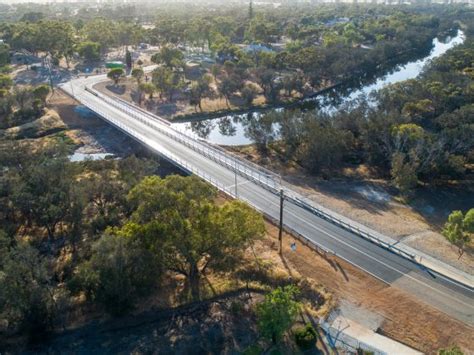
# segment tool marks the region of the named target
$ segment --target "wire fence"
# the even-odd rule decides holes
[[[351,354],[359,354],[361,349],[365,352],[371,353],[375,355],[386,355],[387,353],[380,349],[374,347],[366,343],[359,340],[348,334],[344,333],[344,329],[339,329],[333,326],[326,322],[320,322],[320,326],[324,331],[326,336],[326,340],[333,349],[337,349],[342,350],[346,353]]]

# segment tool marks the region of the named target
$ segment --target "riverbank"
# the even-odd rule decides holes
[[[210,85],[211,93],[206,97],[202,97],[200,109],[190,103],[189,94],[179,90],[174,93],[172,101],[165,98],[147,97],[138,91],[138,83],[130,78],[122,79],[119,85],[113,85],[109,82],[104,82],[94,85],[95,89],[105,94],[116,96],[126,101],[136,104],[169,121],[177,124],[212,120],[230,116],[257,114],[276,109],[290,109],[294,108],[309,109],[322,106],[327,98],[333,96],[333,107],[338,106],[345,96],[355,99],[360,93],[369,94],[364,90],[367,86],[371,91],[381,86],[380,78],[393,76],[393,71],[410,63],[410,53],[420,53],[420,49],[410,48],[400,53],[395,57],[380,65],[369,75],[359,74],[335,83],[323,82],[318,90],[304,90],[299,93],[293,90],[285,95],[282,88],[278,95],[279,99],[274,102],[269,102],[263,93],[263,88],[254,82],[246,81],[245,85],[253,85],[257,90],[251,104],[246,104],[240,93],[235,93],[226,99],[218,94],[218,80],[212,77]],[[206,72],[203,68],[188,68],[185,72],[186,78],[192,82],[199,76],[199,72]],[[437,54],[437,46],[440,42],[437,38],[433,38],[431,46],[431,54],[421,60],[425,61]],[[281,72],[278,78],[280,80],[291,73]],[[420,64],[417,59],[414,63]],[[327,97],[318,98],[327,94]],[[428,45],[425,51],[429,51]]]
[[[73,144],[73,151],[86,156],[96,154],[108,154],[119,157],[142,153],[145,149],[133,140],[102,120],[102,119],[94,115],[84,115],[79,108],[79,103],[61,90],[56,90],[50,98],[48,103],[51,108],[57,112],[65,126],[65,134]]]
[[[263,94],[258,94],[253,101],[253,105],[244,105],[241,98],[235,94],[227,103],[224,98],[214,95],[208,98],[203,98],[201,103],[202,111],[197,110],[195,106],[189,104],[189,99],[181,96],[179,96],[172,102],[153,99],[142,99],[142,103],[139,105],[138,100],[138,93],[136,89],[136,83],[129,78],[121,81],[120,85],[113,85],[109,82],[102,82],[94,85],[94,89],[106,95],[119,97],[121,99],[139,106],[169,121],[173,123],[181,123],[196,122],[216,119],[222,117],[234,115],[242,115],[265,112],[276,109],[295,108],[305,105],[308,101],[326,93],[334,90],[343,85],[354,81],[353,79],[334,84],[330,84],[316,91],[300,96],[284,97],[284,100],[273,103],[268,103]]]
[[[317,93],[316,97],[302,100],[288,105],[289,108],[313,109],[317,106],[328,113],[338,109],[342,104],[356,99],[360,96],[367,96],[372,92],[388,85],[417,77],[422,72],[425,65],[435,58],[439,57],[455,46],[464,42],[465,38],[464,32],[460,31],[445,43],[435,38],[431,52],[426,57],[397,66],[394,70],[389,72],[375,80],[370,81],[361,87],[362,83],[355,83],[351,85],[344,85],[347,83],[339,83],[335,89],[327,88]],[[258,119],[259,113],[258,109],[236,114],[223,115],[209,119],[195,117],[189,122],[172,121],[174,127],[187,133],[196,135],[215,144],[236,146],[254,143],[248,132],[251,120],[246,117],[253,114],[253,119]],[[284,108],[276,104],[274,108]]]

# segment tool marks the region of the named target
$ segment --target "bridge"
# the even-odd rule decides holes
[[[303,242],[330,256],[334,255],[361,269],[390,286],[399,288],[417,297],[422,301],[447,314],[473,327],[473,315],[474,311],[473,298],[474,292],[471,275],[460,275],[447,265],[442,272],[431,263],[428,257],[421,258],[409,249],[393,245],[388,238],[317,204],[300,195],[282,182],[279,176],[270,171],[235,156],[218,147],[197,138],[187,135],[172,128],[168,122],[136,106],[116,97],[107,96],[94,89],[94,85],[107,79],[104,74],[75,79],[60,85],[63,90],[115,127],[187,172],[197,175],[228,195],[246,202],[275,222],[279,221],[281,194],[284,198],[284,227]]]

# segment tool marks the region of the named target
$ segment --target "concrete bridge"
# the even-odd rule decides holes
[[[154,151],[158,154],[187,172],[197,175],[225,193],[248,203],[274,221],[279,221],[280,203],[280,195],[283,190],[284,200],[284,227],[303,241],[325,253],[336,256],[363,270],[388,285],[402,289],[420,298],[420,300],[465,323],[473,325],[473,277],[406,246],[395,246],[393,240],[381,234],[310,201],[284,185],[278,175],[249,162],[238,158],[218,147],[175,130],[164,120],[134,105],[115,97],[110,97],[100,93],[93,88],[96,83],[106,80],[105,74],[86,78],[75,79],[61,85],[62,89],[114,126]]]

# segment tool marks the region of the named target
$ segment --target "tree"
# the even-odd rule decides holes
[[[163,96],[163,94],[169,93],[173,88],[173,74],[172,70],[166,67],[160,67],[153,70],[152,77],[152,81],[156,88],[160,94],[160,100]]]
[[[10,47],[6,44],[0,44],[0,68],[5,66],[9,64],[10,62]]]
[[[218,83],[218,89],[220,94],[225,98],[226,102],[228,108],[230,108],[229,103],[230,97],[241,87],[241,83],[239,79],[234,75],[230,76],[232,77],[225,77],[222,81]]]
[[[87,201],[87,208],[84,213],[90,217],[87,220],[90,229],[94,233],[102,233],[108,227],[114,226],[119,224],[125,213],[125,204],[126,206],[125,196],[128,191],[122,180],[117,178],[115,169],[109,169],[105,168],[89,173],[86,177],[81,180],[81,185],[84,197]],[[92,170],[93,166],[88,168]]]
[[[247,106],[251,106],[258,93],[258,88],[253,84],[248,84],[242,89],[241,94],[241,95]]]
[[[37,250],[27,244],[9,245],[0,240],[0,317],[6,319],[11,328],[19,327],[33,340],[41,339],[52,327],[56,310],[55,306],[54,293],[51,282],[51,269],[44,258],[40,256]]]
[[[28,12],[23,15],[20,20],[22,22],[27,22],[36,23],[40,21],[44,18],[44,14],[40,12],[36,12],[33,11],[29,12]]]
[[[13,93],[14,99],[20,110],[22,111],[28,108],[29,105],[31,105],[33,96],[32,91],[30,87],[26,87],[14,86],[13,89]]]
[[[154,54],[151,58],[152,62],[159,64],[162,64],[169,68],[173,69],[175,68],[182,67],[183,65],[184,56],[182,52],[177,48],[166,45],[160,49],[159,53]]]
[[[69,68],[69,60],[73,53],[74,44],[75,38],[74,33],[74,29],[70,23],[68,22],[57,20],[49,20],[47,21],[42,21],[38,24],[41,34],[45,33],[48,35],[39,37],[39,45],[42,50],[50,53],[53,57],[58,58],[64,57]]]
[[[298,293],[298,289],[293,286],[287,286],[283,288],[279,287],[265,296],[265,300],[257,305],[257,311],[258,327],[262,336],[271,340],[274,345],[279,341],[280,341],[283,335],[294,323],[301,305],[295,300],[295,297]]]
[[[36,164],[28,165],[23,168],[20,172],[21,180],[16,184],[15,189],[12,194],[12,199],[28,223],[34,223],[38,226],[44,228],[47,232],[48,238],[53,239],[61,222],[65,222],[76,202],[74,190],[77,185],[73,179],[75,171],[73,165],[68,162],[66,158],[59,158],[39,157],[40,161]]]
[[[161,270],[161,265],[155,254],[142,247],[137,241],[121,235],[111,235],[105,234],[93,245],[91,258],[79,266],[76,276],[69,286],[74,291],[84,290],[88,298],[101,304],[108,312],[116,315],[124,313],[133,307],[136,300],[151,293],[160,280]]]
[[[285,76],[283,80],[282,86],[287,92],[287,97],[291,97],[293,91],[302,92],[303,84],[303,82],[301,78],[297,75],[292,75],[290,76]]]
[[[131,53],[128,49],[127,47],[125,60],[127,68],[130,69],[132,66],[132,57]]]
[[[395,184],[400,190],[405,195],[418,184],[418,174],[421,169],[421,162],[427,164],[429,160],[428,157],[421,159],[423,153],[427,147],[428,143],[425,138],[426,136],[423,128],[415,124],[403,124],[392,127],[392,145],[391,149],[393,152],[391,158],[391,172],[392,178]]]
[[[34,97],[39,100],[40,100],[43,105],[46,105],[46,99],[48,95],[50,92],[50,88],[48,85],[44,84],[35,87],[32,92]]]
[[[301,164],[314,173],[318,173],[326,169],[333,169],[340,166],[343,159],[347,154],[352,146],[353,142],[353,136],[350,131],[336,128],[330,120],[326,120],[324,116],[320,117],[316,115],[304,115],[304,135],[298,157]]]
[[[459,210],[454,211],[449,215],[448,220],[445,224],[442,232],[443,236],[452,244],[458,248],[459,258],[461,258],[465,250],[466,246],[470,244],[474,233],[474,208],[471,208],[465,215]]]
[[[216,195],[215,189],[195,176],[188,177],[170,176],[165,179],[155,176],[146,178],[130,191],[128,198],[134,210],[131,221],[122,230],[131,238],[135,238],[145,245],[147,249],[161,255],[167,268],[186,277],[193,299],[200,299],[200,279],[209,268],[218,271],[230,271],[241,261],[244,250],[264,233],[264,224],[261,216],[244,203],[237,201],[228,202],[221,206],[216,206],[213,201]]]
[[[102,18],[97,18],[86,22],[81,31],[81,32],[86,39],[91,42],[95,42],[99,44],[102,51],[104,51],[108,48],[112,46],[120,44],[118,38],[116,31],[116,22]]]
[[[131,73],[131,76],[137,81],[137,85],[140,85],[143,78],[145,74],[142,68],[134,68]]]
[[[143,83],[139,85],[140,92],[141,91],[149,95],[149,100],[153,99],[153,95],[156,90],[156,88],[154,84],[150,83]]]
[[[118,85],[119,81],[125,74],[124,70],[120,68],[113,68],[115,69],[111,69],[107,74],[107,77],[112,80],[113,80],[115,85]]]
[[[407,154],[398,152],[392,156],[391,169],[391,174],[393,182],[403,195],[408,195],[413,188],[415,188],[418,183],[418,176],[417,172],[418,166],[418,161],[407,158]]]
[[[82,57],[87,61],[96,61],[100,60],[101,46],[99,43],[90,41],[84,41],[86,42],[81,42],[77,47],[77,51],[81,57]]]
[[[215,81],[217,81],[217,79],[222,70],[221,66],[218,64],[213,64],[210,69],[211,73],[213,76]]]
[[[202,112],[202,108],[201,103],[203,98],[207,96],[211,93],[211,89],[210,84],[212,80],[212,78],[208,75],[203,75],[197,82],[193,84],[191,88],[190,99],[190,103],[196,106],[196,105],[199,106],[200,111]]]
[[[0,89],[3,89],[7,91],[12,87],[13,83],[13,82],[9,75],[5,74],[0,74]]]

